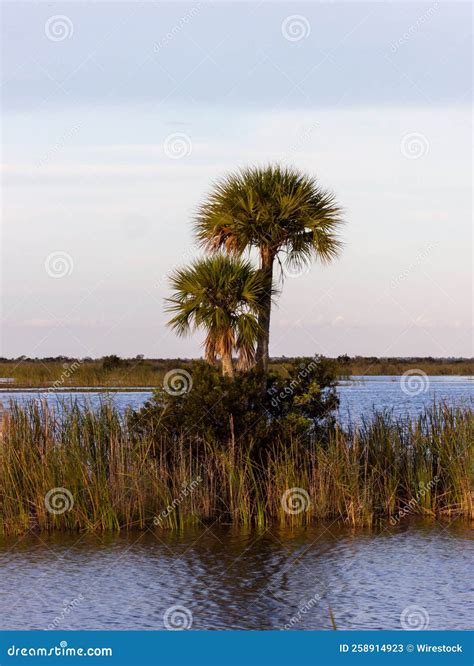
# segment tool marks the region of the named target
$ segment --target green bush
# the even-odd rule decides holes
[[[255,448],[266,448],[276,440],[297,435],[302,438],[317,435],[321,440],[334,425],[334,411],[339,403],[335,392],[336,372],[334,363],[319,357],[302,359],[288,366],[284,377],[272,373],[266,380],[255,371],[238,374],[233,380],[222,376],[217,368],[203,362],[196,362],[190,369],[192,384],[190,390],[180,395],[173,395],[161,388],[155,392],[153,399],[131,417],[132,428],[140,436],[153,434],[158,437],[166,433],[177,439],[186,438],[195,442],[220,442],[225,447],[231,442]]]

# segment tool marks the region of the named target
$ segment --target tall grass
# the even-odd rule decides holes
[[[117,367],[106,367],[101,360],[85,360],[63,359],[57,360],[0,360],[0,378],[14,378],[13,387],[52,387],[58,390],[65,390],[71,387],[128,387],[132,386],[145,387],[155,387],[161,385],[166,372],[175,368],[190,368],[194,362],[188,359],[123,359]],[[456,361],[429,359],[393,359],[361,358],[357,357],[346,362],[337,362],[338,372],[341,376],[356,375],[399,375],[408,370],[415,368],[419,369],[430,375],[472,375],[474,371],[473,359],[460,359]],[[270,364],[270,370],[281,376],[286,376],[288,368],[297,363],[299,359],[274,359]]]
[[[251,438],[222,443],[191,440],[185,436],[171,441],[161,428],[145,437],[136,437],[127,418],[105,404],[96,411],[69,405],[51,411],[45,403],[32,402],[23,406],[14,403],[5,414],[0,442],[0,532],[20,534],[28,530],[86,530],[101,531],[153,527],[178,529],[188,524],[218,520],[244,525],[305,524],[321,519],[339,519],[354,525],[370,525],[384,517],[394,524],[413,514],[434,515],[453,514],[474,518],[472,487],[474,418],[471,410],[433,406],[415,420],[398,420],[388,414],[377,414],[350,433],[338,428],[324,444],[316,441],[307,444],[290,438],[285,442],[276,442],[261,461],[253,454]],[[67,511],[61,504],[52,506],[44,499],[52,489],[71,494],[65,497]]]
[[[66,390],[72,387],[85,387],[90,389],[100,387],[152,387],[160,385],[167,370],[176,367],[185,367],[188,362],[180,360],[174,361],[174,365],[168,362],[136,361],[132,360],[124,361],[122,366],[109,369],[105,369],[101,361],[77,361],[61,362],[55,361],[33,362],[28,361],[0,363],[0,377],[14,379],[11,387],[34,387],[53,388],[57,390]],[[9,388],[9,384],[5,384],[4,388]]]

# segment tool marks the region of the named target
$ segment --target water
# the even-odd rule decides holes
[[[177,533],[147,531],[125,535],[30,535],[17,539],[0,540],[0,629],[162,629],[167,610],[177,605],[185,609],[168,612],[169,622],[192,622],[192,629],[330,629],[330,609],[339,629],[402,629],[400,617],[429,629],[469,629],[474,615],[472,573],[472,531],[465,524],[411,521],[375,530],[348,529],[337,524],[294,530],[274,528],[264,531],[246,530],[216,525]],[[339,385],[340,420],[357,420],[375,409],[389,409],[398,415],[417,414],[434,400],[463,405],[472,401],[474,383],[470,377],[430,377],[426,384],[415,384],[411,394],[397,377],[359,377]],[[0,399],[6,407],[10,398],[23,402],[39,396],[53,405],[57,400],[80,400],[96,406],[104,399],[104,392],[74,392],[58,394],[9,390],[0,392]],[[122,410],[129,405],[137,409],[151,396],[151,392],[131,389],[124,392],[111,392],[105,397]]]
[[[369,415],[375,410],[390,410],[396,415],[416,415],[435,401],[442,402],[453,405],[470,405],[474,395],[474,377],[450,376],[415,376],[410,379],[404,379],[398,376],[356,376],[347,381],[340,382],[337,390],[340,399],[339,420],[345,423],[349,421],[358,421],[365,415]],[[23,402],[38,398],[47,401],[50,406],[55,405],[59,401],[77,401],[97,407],[103,399],[110,400],[121,412],[128,406],[138,410],[152,395],[152,391],[132,388],[121,391],[109,391],[105,389],[96,391],[79,390],[55,393],[34,389],[0,390],[0,400],[6,408],[10,400]]]
[[[374,410],[381,411],[390,411],[396,416],[415,416],[435,402],[444,403],[455,406],[472,406],[472,400],[474,396],[474,377],[468,376],[426,376],[414,375],[410,377],[390,376],[353,376],[350,381],[340,383],[338,387],[338,393],[340,400],[339,412],[340,420],[345,421],[351,420],[358,421],[364,416],[369,416]]]
[[[312,630],[331,629],[329,611],[331,607],[338,629],[401,629],[400,615],[431,629],[469,629],[474,615],[472,571],[472,530],[461,524],[412,522],[375,531],[344,528],[336,524],[304,529],[243,530],[223,526],[189,530],[181,534],[141,532],[120,536],[64,535],[33,537],[0,541],[0,612],[2,629],[163,629],[166,610],[177,605],[185,607],[180,617],[195,629],[289,629]],[[179,619],[179,614],[169,612],[170,623]]]

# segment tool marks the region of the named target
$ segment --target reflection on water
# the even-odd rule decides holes
[[[415,605],[425,609],[429,622],[428,629],[469,629],[473,618],[472,551],[472,532],[467,525],[412,522],[399,527],[389,527],[374,531],[348,529],[334,524],[307,529],[257,531],[215,526],[181,533],[147,532],[116,536],[60,535],[39,538],[31,536],[0,541],[0,603],[1,629],[162,629],[165,611],[173,605],[185,606],[192,613],[194,629],[330,629],[329,607],[333,612],[339,629],[400,629],[400,615],[406,607]]]

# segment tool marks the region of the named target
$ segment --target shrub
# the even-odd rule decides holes
[[[266,390],[262,393],[262,376],[256,371],[239,374],[233,379],[221,376],[217,368],[203,362],[197,362],[191,367],[192,383],[190,390],[180,395],[173,395],[163,389],[156,390],[152,400],[148,401],[141,410],[131,417],[132,429],[140,436],[152,433],[159,436],[165,433],[175,438],[185,437],[199,442],[212,441],[227,446],[230,441],[260,449],[268,447],[275,439],[293,435],[323,438],[334,423],[334,414],[338,401],[335,391],[336,373],[334,363],[320,357],[301,359],[287,368],[285,378],[271,373],[266,381]]]
[[[108,371],[123,367],[127,362],[116,355],[110,355],[102,358],[102,370]]]

